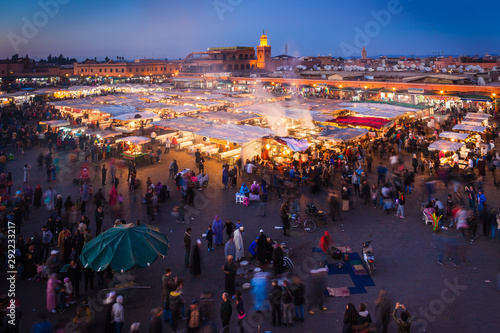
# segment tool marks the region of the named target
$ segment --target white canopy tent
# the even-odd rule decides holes
[[[470,112],[466,114],[466,118],[470,118],[485,119],[489,119],[490,115],[488,114],[472,113]]]
[[[195,118],[187,117],[176,118],[167,120],[155,121],[151,123],[151,125],[166,129],[170,129],[178,131],[195,132],[208,127],[213,126],[205,120]]]
[[[123,121],[138,120],[148,120],[156,118],[159,118],[157,114],[153,112],[149,112],[145,111],[147,112],[139,112],[127,113],[112,117],[112,119]]]
[[[212,112],[201,114],[201,118],[211,121],[223,123],[238,122],[246,121],[247,120],[261,118],[261,116],[255,114],[243,112],[235,113],[236,112],[215,111],[217,112]]]
[[[368,130],[364,128],[333,128],[329,127],[321,132],[317,139],[331,141],[335,143],[340,143],[347,142],[361,138],[367,134]]]
[[[464,133],[452,132],[444,131],[439,134],[439,137],[447,139],[451,139],[455,140],[462,141],[468,138],[469,136],[469,134],[468,133]]]
[[[223,140],[239,144],[243,144],[267,136],[274,134],[272,130],[265,128],[254,126],[245,125],[225,124],[226,125],[215,126],[211,126],[200,130],[193,133],[201,136]]]
[[[458,124],[453,127],[454,132],[455,131],[462,131],[477,132],[482,133],[486,131],[487,127],[483,126],[479,126],[463,124]]]
[[[184,114],[185,113],[192,113],[200,111],[200,109],[196,107],[189,105],[176,105],[174,106],[167,106],[166,109],[168,109],[172,111],[172,112]]]
[[[445,151],[454,152],[460,150],[463,145],[464,147],[464,143],[448,141],[446,140],[438,140],[429,145],[428,150],[431,151],[435,150],[440,151]]]
[[[139,112],[135,107],[127,105],[95,105],[94,104],[93,109],[100,111],[100,112],[109,114],[112,116],[117,116],[125,114],[134,113],[139,113]]]
[[[109,138],[114,137],[121,134],[120,132],[109,130],[103,130],[101,131],[97,131],[87,132],[87,134],[92,135],[96,135],[97,137],[104,138]]]
[[[70,125],[69,121],[65,120],[51,120],[47,121],[41,121],[40,124],[45,124],[49,126],[55,127],[68,126]]]

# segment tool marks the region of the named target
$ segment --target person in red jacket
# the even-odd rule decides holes
[[[324,260],[325,266],[327,263],[327,255],[329,250],[332,245],[332,240],[330,235],[327,230],[321,238],[320,241],[320,248],[322,249],[324,256]]]

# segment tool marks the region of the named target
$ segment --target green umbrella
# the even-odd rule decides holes
[[[83,266],[92,268],[95,271],[101,271],[105,269],[110,265],[113,270],[122,272],[130,270],[136,266],[142,268],[150,266],[159,256],[163,257],[166,256],[169,245],[167,236],[159,231],[155,228],[148,225],[142,225],[127,224],[114,227],[102,233],[97,237],[86,244],[85,245],[80,256],[80,260]]]

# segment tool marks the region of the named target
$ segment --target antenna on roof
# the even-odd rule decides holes
[[[285,43],[285,55],[287,55],[288,47],[287,43],[286,45]]]

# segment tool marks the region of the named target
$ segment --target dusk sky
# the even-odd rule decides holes
[[[388,55],[431,55],[437,51],[455,55],[500,54],[500,26],[489,13],[497,13],[500,8],[500,3],[496,1],[487,2],[419,0],[343,1],[251,0],[85,0],[32,0],[12,1],[0,0],[1,10],[0,58],[5,58],[17,53],[35,58],[46,58],[48,54],[74,57],[79,60],[96,57],[101,60],[106,56],[112,59],[122,56],[129,60],[140,58],[183,58],[191,52],[205,50],[209,47],[230,46],[256,46],[263,29],[267,31],[273,55],[284,54],[285,44],[288,44],[288,54],[298,56],[315,55],[352,56],[360,57],[360,46],[365,46],[369,56]]]

